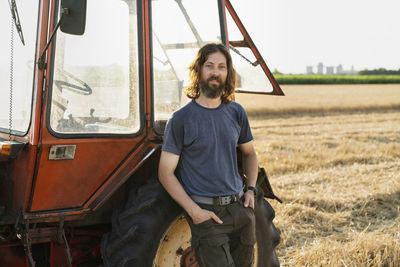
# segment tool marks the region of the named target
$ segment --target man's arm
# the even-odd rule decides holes
[[[176,168],[179,161],[179,156],[170,152],[162,151],[160,159],[158,174],[160,182],[171,196],[178,204],[182,206],[192,219],[195,224],[200,223],[209,219],[212,219],[221,224],[222,222],[213,212],[203,209],[194,202],[187,194],[175,175],[174,172]]]
[[[243,159],[243,164],[244,172],[247,178],[247,185],[255,187],[256,185],[258,173],[258,163],[253,141],[248,141],[250,142],[244,143],[239,145],[240,150],[242,151]],[[249,206],[254,209],[254,192],[250,190],[248,190],[245,194],[245,201],[244,206],[247,207]]]

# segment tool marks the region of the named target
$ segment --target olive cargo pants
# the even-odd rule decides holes
[[[191,243],[194,250],[200,267],[250,267],[254,259],[254,245],[256,241],[255,226],[255,218],[254,211],[251,207],[244,208],[242,200],[225,206],[198,204],[202,208],[212,211],[224,222],[220,225],[213,220],[208,220],[199,224],[194,224],[189,215],[185,214],[191,229],[192,237]]]

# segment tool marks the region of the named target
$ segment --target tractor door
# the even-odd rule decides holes
[[[68,210],[84,211],[104,200],[123,183],[127,175],[151,149],[143,144],[147,134],[144,98],[143,58],[142,1],[129,0],[123,1],[89,0],[86,9],[86,24],[82,35],[71,35],[58,30],[51,44],[47,59],[47,96],[41,129],[40,149],[28,209],[31,213],[45,212],[51,210],[63,211]],[[54,29],[61,15],[60,4],[67,1],[54,1],[53,9],[51,13],[55,14],[50,29]]]

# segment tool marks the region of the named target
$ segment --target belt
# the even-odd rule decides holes
[[[243,190],[241,190],[238,194],[225,196],[210,197],[193,195],[191,197],[194,202],[202,204],[214,205],[215,204],[221,206],[228,205],[235,202],[239,201],[239,200],[244,194]]]

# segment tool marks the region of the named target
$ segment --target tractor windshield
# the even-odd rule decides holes
[[[64,134],[132,134],[137,132],[140,127],[139,106],[138,42],[137,5],[136,0],[87,0],[86,24],[85,33],[81,36],[65,34],[61,31],[57,32],[53,82],[51,99],[50,126],[52,131]]]
[[[34,62],[35,55],[36,35],[38,12],[38,1],[17,1],[0,1],[0,31],[1,35],[0,40],[0,131],[20,135],[24,135],[27,131],[30,123],[33,86]]]
[[[183,93],[183,89],[188,83],[188,67],[194,58],[199,48],[204,44],[208,42],[221,42],[220,9],[220,1],[210,0],[165,0],[161,1],[153,0],[151,9],[152,15],[153,71],[154,69],[153,84],[154,96],[155,126],[158,131],[162,132],[166,122],[173,112],[189,100]]]

